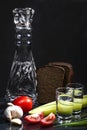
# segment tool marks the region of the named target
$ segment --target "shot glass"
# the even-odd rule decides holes
[[[72,121],[73,107],[73,88],[60,87],[56,89],[56,108],[58,123],[60,124],[70,122]]]
[[[84,110],[84,112],[87,108],[87,87],[84,87],[83,100],[82,106],[82,110]]]
[[[81,117],[82,104],[83,98],[84,85],[79,83],[68,83],[66,87],[73,88],[74,89],[74,93],[73,104],[73,118],[76,119],[80,119]]]

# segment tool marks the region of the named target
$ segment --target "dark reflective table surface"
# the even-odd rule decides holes
[[[59,127],[56,125],[55,124],[51,126],[47,127],[42,127],[39,125],[41,124],[31,125],[27,123],[24,123],[23,121],[23,125],[20,126],[12,125],[8,122],[6,122],[1,119],[0,120],[0,130],[87,130],[87,126],[73,127]]]

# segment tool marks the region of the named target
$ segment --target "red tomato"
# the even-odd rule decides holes
[[[41,118],[41,122],[40,120],[42,126],[46,126],[51,125],[53,124],[56,118],[55,114],[51,113],[48,115],[48,116],[42,119]]]
[[[35,124],[40,122],[43,117],[44,119],[44,115],[42,111],[41,113],[31,114],[33,115],[28,115],[24,117],[24,120],[28,122],[28,123]]]
[[[39,112],[41,113],[38,113],[41,119],[45,118],[44,117],[44,112]]]
[[[31,110],[33,106],[33,102],[31,98],[27,96],[20,96],[18,97],[11,102],[15,105],[16,105],[20,106],[22,109],[24,113],[26,113],[30,110]]]

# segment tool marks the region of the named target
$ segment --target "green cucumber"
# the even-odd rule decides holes
[[[33,109],[29,111],[29,114],[32,114],[40,112],[44,112],[45,117],[46,116],[52,112],[55,114],[56,114],[56,101],[55,103],[51,105],[43,106],[43,105]]]

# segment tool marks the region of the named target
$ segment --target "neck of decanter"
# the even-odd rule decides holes
[[[16,28],[15,38],[16,44],[17,46],[21,46],[22,45],[23,46],[30,45],[32,41],[32,29],[29,30],[25,29],[20,29]]]
[[[18,45],[19,46],[24,44],[25,45],[29,45],[31,43],[31,39],[32,25],[33,18],[34,12],[34,10],[30,8],[16,8],[13,10],[14,20],[16,32],[16,45]]]

